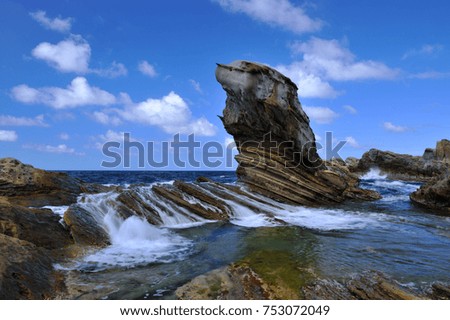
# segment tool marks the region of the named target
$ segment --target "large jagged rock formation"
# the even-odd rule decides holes
[[[314,134],[309,124],[309,118],[303,110],[297,96],[297,87],[291,80],[275,70],[263,65],[244,61],[237,61],[227,65],[219,64],[216,70],[216,78],[228,95],[222,118],[226,131],[233,136],[239,152],[236,159],[239,164],[237,171],[239,179],[252,190],[277,200],[295,204],[310,205],[338,203],[350,198],[371,199],[378,198],[374,193],[361,191],[357,186],[358,180],[351,177],[342,170],[337,170],[332,166],[327,166],[319,156],[317,152]]]
[[[372,168],[379,168],[382,174],[386,174],[389,179],[393,180],[416,181],[426,182],[441,175],[448,170],[449,165],[443,161],[436,158],[433,149],[427,149],[422,157],[396,153],[388,151],[383,151],[376,149],[372,149],[363,154],[362,158],[357,162],[352,159],[348,161],[349,169],[353,172],[361,175],[367,172]]]

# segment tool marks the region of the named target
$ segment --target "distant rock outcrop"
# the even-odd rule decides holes
[[[448,164],[450,164],[450,141],[446,139],[437,142],[436,148],[435,151],[435,159],[439,161],[442,161]]]
[[[244,61],[237,61],[227,65],[219,64],[216,70],[216,78],[227,94],[226,106],[221,118],[227,132],[233,136],[239,153],[235,158],[239,164],[237,171],[238,176],[251,190],[280,201],[296,204],[310,205],[338,203],[350,198],[367,199],[377,198],[376,194],[369,191],[363,192],[357,186],[357,180],[350,177],[344,172],[324,163],[317,153],[314,133],[309,124],[309,118],[303,110],[297,96],[297,87],[291,80],[275,70],[263,65]]]
[[[386,174],[389,179],[394,180],[417,181],[426,182],[441,175],[448,170],[449,165],[441,160],[438,160],[431,150],[427,149],[422,157],[396,153],[388,151],[383,151],[375,149],[372,149],[363,154],[362,158],[357,162],[353,159],[347,160],[350,171],[361,175],[367,172],[372,168],[376,167],[380,170],[382,174]]]
[[[422,206],[433,209],[439,209],[448,214],[450,214],[450,173],[446,173],[446,174],[434,179],[427,183],[421,186],[418,190],[414,192],[410,195],[410,199],[415,203]]]

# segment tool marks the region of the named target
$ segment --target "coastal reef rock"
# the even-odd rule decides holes
[[[434,179],[427,183],[421,186],[417,191],[413,192],[410,196],[411,201],[419,205],[432,209],[441,209],[445,213],[450,214],[450,173],[447,173],[439,177]]]
[[[218,64],[216,71],[216,78],[227,94],[226,106],[221,117],[226,131],[233,136],[239,153],[236,157],[238,164],[237,174],[240,181],[245,183],[251,190],[277,200],[294,204],[311,205],[339,203],[347,199],[373,199],[379,198],[375,193],[358,189],[358,179],[351,178],[341,170],[335,170],[334,166],[329,166],[318,156],[314,134],[309,124],[309,118],[302,108],[297,95],[298,88],[291,80],[272,68],[259,64],[243,61],[237,61],[228,65]]]
[[[372,149],[363,154],[362,158],[357,162],[353,159],[347,159],[347,163],[350,171],[360,175],[366,173],[372,168],[378,168],[382,174],[386,174],[389,179],[394,180],[415,181],[426,182],[445,173],[449,169],[449,164],[443,161],[444,157],[438,158],[432,149],[427,149],[422,157],[396,153],[388,151],[384,151]],[[446,150],[443,146],[442,150]]]
[[[450,164],[450,141],[446,139],[444,139],[442,140],[437,142],[435,153],[435,156],[436,160],[439,160],[444,162],[448,164]]]
[[[0,299],[46,299],[55,298],[55,293],[65,286],[58,275],[53,269],[53,260],[49,256],[48,251],[29,242],[0,234]]]
[[[175,293],[178,299],[183,300],[275,300],[279,299],[290,300],[396,300],[437,299],[447,299],[449,292],[448,286],[437,284],[433,285],[428,294],[420,292],[412,292],[407,288],[403,287],[382,273],[372,271],[357,275],[350,279],[342,282],[325,279],[316,279],[304,284],[294,282],[288,284],[281,281],[277,283],[269,282],[247,265],[232,264],[226,267],[212,271],[197,277],[177,289]],[[302,277],[301,271],[297,270],[298,279]],[[297,285],[294,290],[292,285]]]
[[[20,205],[29,206],[62,205],[76,202],[77,195],[82,192],[81,187],[81,182],[62,173],[49,172],[34,168],[33,166],[24,164],[17,160],[12,158],[4,158],[0,160],[0,196],[8,197],[9,202]]]

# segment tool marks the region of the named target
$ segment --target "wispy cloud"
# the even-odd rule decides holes
[[[39,126],[44,127],[48,126],[44,119],[44,115],[39,115],[34,118],[22,117],[18,117],[7,115],[0,115],[0,125],[3,126]]]
[[[116,103],[116,97],[110,93],[90,85],[84,77],[77,77],[65,88],[54,87],[32,88],[24,84],[14,87],[11,91],[13,97],[20,102],[30,104],[43,104],[58,109],[63,109],[91,105],[107,106]]]
[[[422,48],[416,49],[411,49],[406,52],[405,53],[402,57],[402,60],[417,56],[428,56],[436,54],[441,51],[442,51],[443,47],[443,46],[439,44],[429,45],[431,44],[426,44],[421,47]]]
[[[97,111],[93,113],[92,116],[95,121],[105,125],[109,125],[116,126],[121,124],[122,122],[122,120],[118,117],[105,112],[99,111]]]
[[[354,148],[360,148],[360,146],[356,139],[354,137],[350,136],[349,136],[345,138],[346,143],[350,146]]]
[[[226,10],[235,13],[243,13],[256,20],[274,26],[280,27],[286,30],[299,34],[309,32],[319,31],[323,25],[322,21],[315,19],[309,17],[302,8],[294,5],[288,0],[212,0]]]
[[[384,129],[388,131],[393,132],[399,133],[404,132],[409,130],[409,128],[404,126],[395,125],[390,122],[384,122],[383,127],[384,125]]]
[[[192,79],[190,79],[189,82],[191,84],[195,91],[197,91],[199,93],[203,93],[201,86],[199,82]]]
[[[84,155],[84,153],[79,153],[73,148],[71,148],[64,144],[62,144],[55,146],[49,145],[35,144],[32,144],[28,145],[23,145],[23,148],[28,149],[36,150],[42,152],[52,153],[59,154],[65,154],[80,155]]]
[[[18,136],[16,132],[15,131],[5,130],[0,130],[0,141],[3,142],[13,142],[17,140],[18,138]]]
[[[138,65],[138,70],[143,74],[152,78],[156,77],[158,74],[156,71],[155,67],[147,61],[143,60]]]
[[[304,106],[303,108],[306,113],[309,117],[311,119],[316,122],[320,124],[327,124],[333,122],[339,115],[331,109],[327,107],[314,107]]]
[[[423,72],[410,75],[410,78],[415,79],[420,79],[424,80],[429,79],[434,79],[449,78],[450,76],[450,72],[444,72],[430,71],[426,71],[428,72]]]
[[[353,114],[357,114],[357,109],[350,105],[344,105],[343,107],[348,113]]]
[[[64,140],[68,140],[70,139],[70,135],[67,133],[63,133],[65,132],[61,133],[59,136],[59,139]]]
[[[64,33],[70,31],[72,25],[73,19],[69,17],[70,18],[63,18],[59,17],[53,18],[48,17],[45,11],[39,10],[40,11],[30,12],[30,16],[36,21],[44,27],[51,30],[60,32]]]

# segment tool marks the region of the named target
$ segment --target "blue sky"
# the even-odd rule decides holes
[[[311,123],[320,143],[325,137],[325,132],[332,131],[335,139],[349,141],[341,152],[342,157],[357,156],[372,148],[420,155],[426,147],[433,147],[437,140],[450,137],[450,25],[448,21],[449,1],[346,1],[319,0],[301,1],[288,0],[102,1],[0,1],[0,39],[2,46],[0,53],[0,157],[10,156],[46,169],[101,169],[101,162],[108,159],[100,150],[104,142],[120,140],[122,132],[129,132],[135,141],[154,141],[157,159],[161,141],[171,141],[174,134],[179,132],[183,137],[192,132],[202,144],[212,140],[222,144],[229,139],[218,117],[223,111],[226,95],[214,77],[215,63],[227,63],[240,59],[261,62],[277,68],[297,83],[301,103],[311,119]]]

